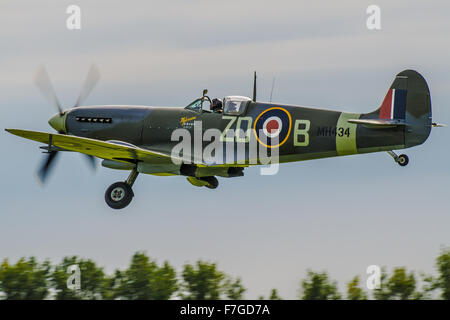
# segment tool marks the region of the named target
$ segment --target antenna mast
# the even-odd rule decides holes
[[[254,71],[254,75],[253,88],[253,101],[256,102],[257,91],[256,82],[257,77],[256,75],[256,71]]]

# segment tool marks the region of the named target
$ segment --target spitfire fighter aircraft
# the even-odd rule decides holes
[[[122,105],[80,106],[98,80],[98,71],[92,67],[75,107],[65,110],[61,109],[45,70],[41,68],[36,77],[36,82],[41,90],[57,106],[58,112],[48,122],[58,133],[49,133],[16,129],[5,129],[10,133],[28,139],[40,142],[48,156],[38,174],[39,179],[44,182],[55,158],[59,152],[69,151],[83,153],[91,160],[101,158],[103,167],[131,171],[127,179],[113,184],[106,190],[105,201],[111,208],[118,209],[126,207],[131,201],[134,195],[132,187],[139,173],[154,175],[184,175],[192,185],[214,189],[219,185],[216,177],[241,177],[246,166],[261,164],[261,153],[253,153],[246,148],[252,145],[267,149],[271,153],[277,152],[276,162],[281,163],[347,155],[385,151],[389,153],[400,166],[406,166],[409,160],[405,154],[397,155],[393,150],[408,148],[422,144],[429,136],[432,126],[440,126],[432,122],[430,92],[425,80],[417,71],[405,70],[397,75],[378,108],[368,113],[352,113],[323,110],[306,107],[256,101],[256,73],[253,91],[253,99],[241,96],[228,96],[221,100],[209,98],[205,89],[202,96],[185,107],[163,107]],[[213,161],[208,161],[192,152],[191,144],[178,154],[172,151],[179,145],[180,135],[174,139],[174,131],[181,130],[193,135],[199,134],[203,139],[199,146],[204,149],[209,142],[204,136],[209,129],[214,129],[221,134],[214,138],[225,144],[232,144],[231,150],[245,150],[228,158],[224,153]]]

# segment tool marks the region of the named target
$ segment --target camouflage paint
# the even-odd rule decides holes
[[[264,145],[257,138],[255,131],[256,126],[260,126],[259,119],[269,112],[282,112],[274,115],[282,118],[282,126],[290,126],[280,144],[271,148],[278,148],[280,162],[287,162],[363,153],[385,151],[410,147],[421,144],[428,138],[431,128],[431,103],[429,89],[423,77],[415,71],[407,70],[398,74],[394,80],[387,95],[403,94],[399,105],[405,109],[395,112],[389,112],[388,107],[379,108],[372,112],[362,114],[341,112],[281,104],[264,103],[249,101],[244,113],[238,116],[226,115],[219,113],[174,107],[118,106],[90,106],[73,108],[64,112],[64,123],[67,134],[105,141],[117,140],[132,144],[141,148],[168,154],[178,141],[171,141],[171,134],[175,129],[186,128],[193,136],[194,130],[192,124],[196,121],[202,121],[202,132],[213,127],[223,132],[229,129],[236,129],[240,127],[252,127],[250,139],[242,139],[234,142],[234,148],[243,143],[248,145],[256,142],[251,140],[256,138],[258,145]],[[406,125],[380,127],[376,128],[362,124],[348,123],[349,119],[379,119],[394,115],[405,118]],[[150,174],[174,174],[181,173],[172,167],[165,172],[165,165],[159,164],[162,169],[152,168],[152,163],[141,164],[143,171]],[[208,175],[224,175],[223,168],[218,167],[204,171]],[[236,163],[236,158],[234,163],[228,163],[224,166],[246,166]],[[109,123],[100,123],[98,119],[112,119]],[[380,107],[390,102],[388,98],[381,101]],[[92,121],[79,121],[80,118],[88,118]],[[248,164],[249,156],[247,152],[245,164]],[[130,163],[136,159],[129,159]],[[204,146],[209,143],[204,141]]]

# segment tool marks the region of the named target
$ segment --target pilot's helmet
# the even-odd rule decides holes
[[[211,107],[210,105],[211,110],[216,111],[222,109],[222,100],[220,99],[214,98],[211,103]]]

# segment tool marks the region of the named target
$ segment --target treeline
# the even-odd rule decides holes
[[[0,267],[0,299],[161,299],[184,299],[188,300],[197,299],[244,299],[245,289],[240,278],[233,278],[218,269],[216,264],[199,260],[194,264],[185,264],[180,275],[167,261],[160,265],[142,252],[138,252],[133,255],[129,267],[125,270],[118,270],[108,276],[93,260],[76,257],[66,257],[60,264],[52,265],[49,260],[40,263],[33,257],[20,259],[13,265],[5,258]],[[436,261],[437,276],[418,274],[403,267],[394,268],[391,274],[387,273],[386,268],[382,269],[379,288],[370,291],[363,289],[365,285],[357,275],[347,283],[345,295],[339,292],[337,282],[331,279],[327,272],[315,272],[308,269],[306,278],[301,280],[298,298],[307,300],[346,299],[356,300],[373,299],[385,300],[394,299],[428,299],[433,298],[450,299],[450,248],[442,250]],[[68,280],[73,274],[68,271],[69,266],[78,265],[81,277],[80,289],[68,289]],[[260,299],[281,299],[276,289],[272,289],[268,296],[260,296]]]

